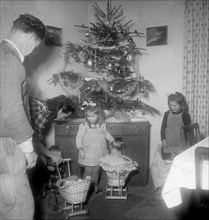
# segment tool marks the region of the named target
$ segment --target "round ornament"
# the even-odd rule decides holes
[[[112,67],[112,63],[109,63],[108,66],[109,69],[113,68]]]
[[[93,62],[90,58],[87,62],[87,64],[90,68],[93,64]]]
[[[132,37],[131,39],[130,37],[128,40],[129,43],[132,43],[133,41]]]
[[[144,93],[144,88],[141,88],[140,91],[142,93]]]
[[[114,92],[113,84],[110,88],[111,93],[113,90]]]
[[[141,82],[144,82],[144,77],[141,76],[140,79]]]
[[[127,57],[127,61],[132,62],[133,60],[133,55],[131,54],[130,53]]]
[[[121,25],[118,21],[117,26],[120,27],[121,27]]]

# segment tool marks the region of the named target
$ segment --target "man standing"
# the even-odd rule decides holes
[[[29,14],[23,14],[13,22],[13,26],[7,39],[3,40],[0,44],[0,91],[0,159],[0,219],[33,219],[34,211],[34,202],[31,190],[26,173],[26,169],[34,167],[36,162],[37,156],[33,149],[32,136],[34,132],[30,124],[26,90],[26,73],[23,65],[24,57],[32,53],[34,49],[38,46],[45,37],[46,33],[46,29],[43,23],[37,18]]]

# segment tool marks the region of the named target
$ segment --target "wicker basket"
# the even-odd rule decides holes
[[[129,157],[125,156],[122,156],[125,161],[118,164],[102,163],[101,162],[101,167],[105,170],[108,178],[108,185],[111,186],[124,186],[125,184],[126,179],[132,170],[136,170],[138,166],[138,164],[134,161],[132,161]]]
[[[73,204],[82,203],[86,200],[86,198],[90,185],[91,181],[91,177],[87,177],[86,179],[79,179],[78,181],[74,181],[66,179],[62,179],[58,180],[56,184],[59,190],[60,195],[66,200],[66,202]]]

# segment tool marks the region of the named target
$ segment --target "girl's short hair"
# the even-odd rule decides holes
[[[170,94],[168,97],[168,106],[170,101],[174,101],[178,103],[180,107],[180,110],[183,112],[188,112],[189,110],[189,108],[185,97],[182,93],[178,92],[177,92]]]
[[[105,116],[104,118],[104,112],[101,106],[97,104],[93,106],[90,105],[86,106],[84,114],[85,119],[87,119],[87,112],[91,112],[97,115],[98,117],[98,123],[99,123],[101,124],[104,120]]]

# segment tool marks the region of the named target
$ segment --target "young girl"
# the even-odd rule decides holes
[[[98,186],[99,172],[100,164],[99,159],[107,155],[108,153],[107,140],[115,147],[120,147],[120,143],[115,141],[111,134],[107,130],[106,125],[104,121],[104,114],[101,106],[95,104],[91,106],[89,104],[85,110],[85,118],[84,122],[80,124],[78,132],[76,138],[76,146],[78,150],[78,162],[84,169],[84,174],[83,178],[86,178],[86,176],[92,176],[92,181],[94,185],[94,192],[98,194],[101,190]]]
[[[177,92],[168,96],[168,102],[169,110],[164,113],[164,115],[161,127],[161,134],[162,148],[164,153],[170,153],[171,155],[171,159],[175,156],[181,152],[181,147],[182,143],[181,142],[180,127],[190,124],[191,124],[191,119],[187,102],[183,94]]]

